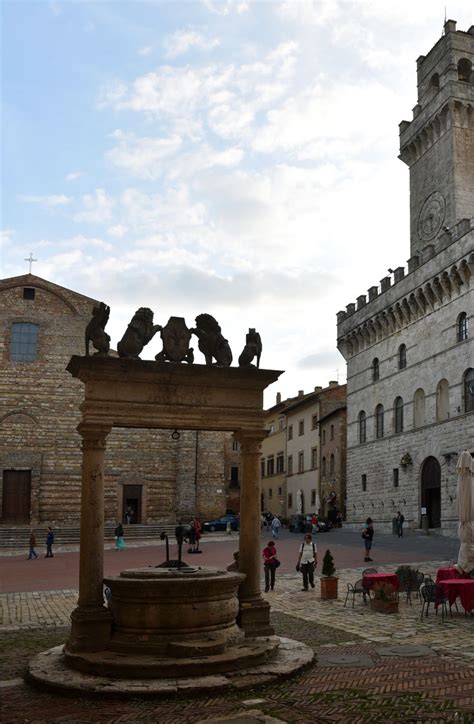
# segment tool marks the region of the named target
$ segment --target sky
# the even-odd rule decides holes
[[[112,306],[107,330],[115,347],[137,307],[151,307],[157,324],[165,325],[170,316],[184,317],[189,328],[201,312],[215,316],[238,361],[249,326],[259,330],[263,344],[261,367],[286,371],[267,393],[266,406],[273,404],[278,390],[285,398],[335,379],[345,382],[345,362],[336,347],[336,313],[409,258],[409,169],[398,158],[398,123],[411,118],[416,99],[416,57],[427,53],[442,34],[446,0],[292,0],[286,1],[202,0],[186,1],[96,0],[2,0],[2,170],[0,272],[3,278],[28,273],[30,251],[36,259],[32,273]],[[458,29],[467,31],[474,19],[471,0],[447,2],[447,17],[458,21]],[[153,359],[162,346],[158,335],[143,351],[142,358]],[[195,343],[196,362],[204,361]]]

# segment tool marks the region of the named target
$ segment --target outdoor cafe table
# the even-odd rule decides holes
[[[394,573],[371,573],[363,576],[363,587],[367,590],[372,590],[377,584],[382,583],[387,583],[393,586],[394,590],[398,591],[399,587],[399,583],[398,576]]]
[[[456,579],[445,579],[437,584],[437,589],[442,596],[445,595],[451,607],[454,602],[459,595],[462,606],[466,612],[474,611],[474,579],[466,579],[458,578]]]
[[[447,567],[438,569],[436,577],[436,584],[447,579],[453,579],[462,578],[455,567]]]

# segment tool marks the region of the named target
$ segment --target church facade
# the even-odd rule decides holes
[[[33,275],[29,274],[0,281],[0,524],[45,524],[77,526],[79,522],[81,478],[81,439],[75,428],[80,420],[79,407],[83,399],[83,385],[65,370],[72,354],[84,355],[85,329],[97,301]],[[178,436],[171,430],[134,430],[114,428],[108,437],[105,490],[105,519],[107,523],[126,520],[127,511],[133,523],[174,523],[178,518],[188,519],[197,514],[203,518],[212,518],[225,513],[227,488],[225,456],[227,433],[180,430]]]
[[[358,526],[370,515],[381,528],[389,526],[399,509],[412,527],[424,525],[453,534],[458,518],[456,508],[456,460],[463,449],[474,451],[474,25],[467,32],[457,31],[455,21],[446,21],[444,33],[428,54],[417,59],[418,97],[412,120],[400,123],[400,158],[410,169],[410,256],[407,269],[399,265],[387,276],[338,313],[338,347],[347,361],[347,518]]]

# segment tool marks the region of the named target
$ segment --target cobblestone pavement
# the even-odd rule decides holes
[[[347,582],[360,578],[362,570],[339,570],[339,601],[321,602],[317,591],[301,592],[301,578],[298,574],[278,576],[276,591],[266,595],[272,606],[277,633],[304,641],[317,651],[317,663],[299,675],[274,685],[232,694],[157,701],[136,698],[124,700],[108,699],[93,700],[66,698],[32,689],[17,678],[3,683],[0,693],[2,704],[2,724],[17,724],[21,722],[82,724],[87,722],[120,723],[156,722],[160,724],[189,724],[256,710],[285,722],[312,723],[335,721],[352,723],[365,722],[474,722],[474,618],[457,612],[444,622],[430,610],[429,617],[420,622],[420,603],[414,598],[412,607],[401,600],[399,614],[385,615],[371,611],[356,597],[355,608],[343,606]],[[0,595],[0,602],[3,606],[3,623],[0,632],[67,625],[70,613],[76,603],[77,591],[66,591]],[[420,564],[421,570],[432,575],[446,560]],[[396,645],[422,646],[419,651],[400,648],[398,656]]]

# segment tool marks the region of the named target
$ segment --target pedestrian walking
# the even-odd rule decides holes
[[[279,531],[281,527],[281,523],[278,517],[274,516],[271,522],[271,527],[272,535],[274,538],[278,538]]]
[[[301,571],[303,578],[303,591],[308,591],[308,583],[313,588],[315,587],[314,578],[314,573],[317,562],[317,548],[312,538],[312,535],[308,533],[304,537],[304,541],[300,547],[296,568],[297,572]]]
[[[31,529],[30,533],[29,542],[29,553],[28,560],[29,560],[33,558],[37,559],[38,557],[34,548],[35,548],[36,544],[36,538],[35,531]]]
[[[194,517],[191,523],[190,528],[190,537],[189,542],[192,547],[187,552],[194,553],[202,553],[199,549],[199,543],[202,536],[202,526],[200,520],[196,517]]]
[[[53,557],[54,557],[53,553],[52,552],[52,546],[54,542],[54,534],[52,530],[51,526],[48,526],[48,530],[46,540],[46,558]]]
[[[124,535],[123,527],[121,523],[119,523],[115,529],[114,534],[115,532],[115,547],[117,551],[121,551],[125,548]]]
[[[396,520],[396,524],[398,537],[403,537],[403,528],[404,520],[405,520],[403,515],[399,510],[397,513]]]
[[[312,533],[313,535],[317,533],[318,531],[318,518],[316,514],[317,513],[313,513],[311,517]]]
[[[362,537],[364,541],[365,554],[364,561],[367,562],[374,560],[370,556],[374,534],[373,521],[369,516],[366,521],[366,525],[362,532]]]
[[[277,552],[274,541],[270,541],[263,550],[264,569],[265,577],[265,591],[274,590],[275,580],[275,572],[280,563],[277,558]]]

